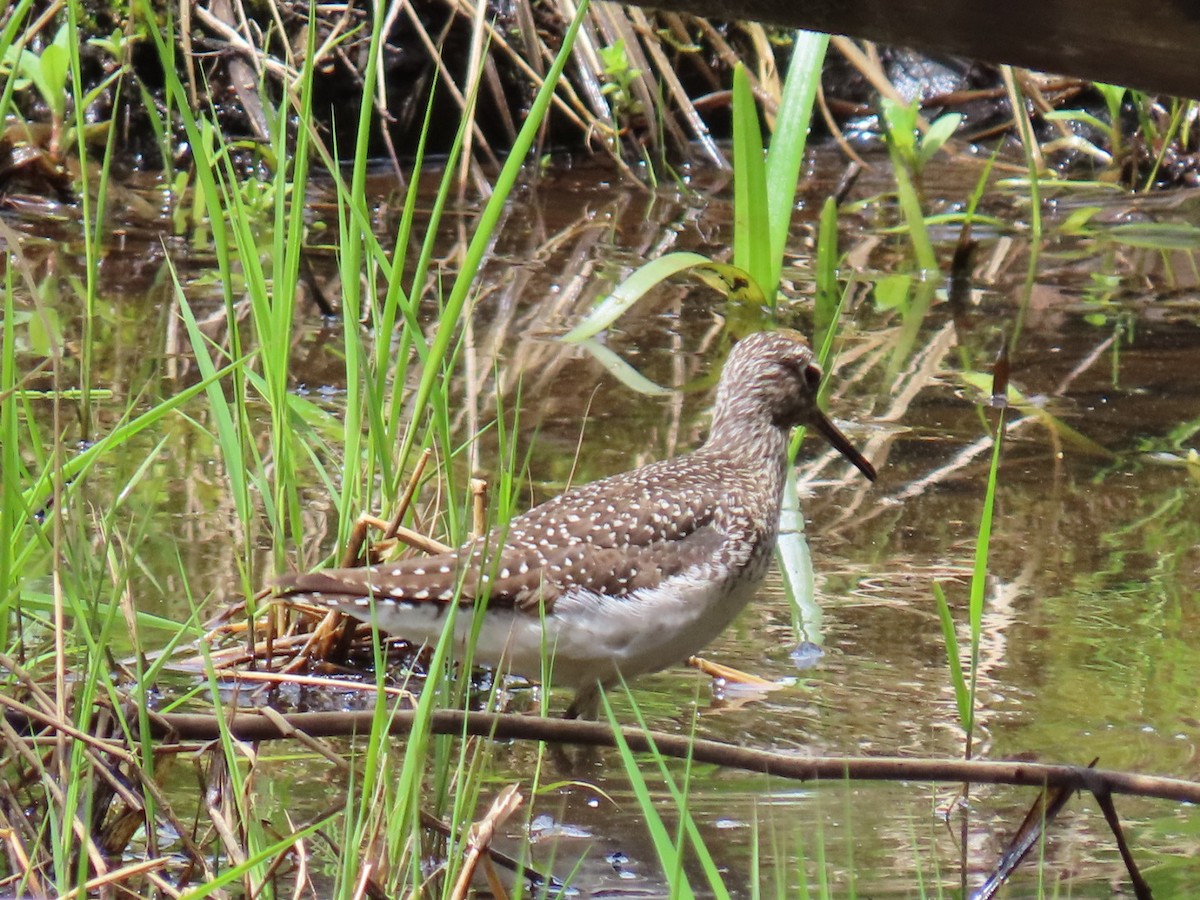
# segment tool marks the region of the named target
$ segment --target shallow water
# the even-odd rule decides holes
[[[1200,439],[1200,290],[1195,247],[1148,246],[1131,224],[1197,222],[1200,201],[1188,194],[1140,201],[1115,192],[1052,194],[1043,246],[1032,260],[1023,190],[998,186],[984,205],[1007,224],[978,236],[974,292],[956,318],[941,283],[926,315],[889,306],[908,256],[890,204],[870,201],[842,216],[841,245],[854,280],[831,381],[830,410],[881,472],[871,486],[813,439],[806,442],[798,475],[816,574],[816,601],[799,634],[778,576],[705,655],[783,684],[763,697],[714,699],[709,680],[681,667],[637,680],[632,696],[655,728],[687,731],[697,710],[699,735],[810,755],[962,756],[963,746],[931,584],[941,582],[963,623],[996,412],[963,371],[989,372],[1003,333],[1012,337],[1012,384],[1024,399],[1008,410],[1008,435],[999,482],[982,640],[976,756],[1030,758],[1199,779],[1200,467],[1182,461]],[[668,392],[655,398],[625,388],[590,353],[554,340],[637,262],[676,249],[723,256],[730,237],[730,188],[716,176],[696,176],[692,192],[638,193],[607,183],[592,170],[554,172],[511,205],[467,331],[453,427],[464,439],[493,417],[497,396],[518,419],[535,497],[694,447],[704,434],[709,393],[732,335],[763,326],[759,312],[731,308],[702,289],[684,285],[659,291],[605,334],[603,345]],[[958,884],[962,809],[954,786],[850,784],[811,786],[704,768],[693,773],[691,809],[731,890],[747,894],[756,842],[764,888],[795,897],[805,876],[814,890],[822,857],[832,896],[904,897]],[[132,592],[142,609],[180,619],[189,610],[176,573],[180,557],[193,594],[217,606],[240,591],[227,490],[200,403],[156,432],[143,434],[90,479],[77,514],[97,516],[164,437],[152,467],[124,500],[116,530],[148,526],[156,538],[141,545]],[[166,395],[196,379],[173,310],[166,255],[179,266],[198,317],[222,307],[205,252],[142,222],[106,251],[92,382],[114,393],[98,403],[95,428],[102,433],[141,391]],[[580,774],[596,788],[566,787],[535,801],[533,858],[561,876],[574,871],[581,891],[604,896],[657,896],[665,884],[616,755],[601,754]],[[1073,798],[1045,846],[1048,891],[1106,897],[1126,876],[1095,802]],[[1182,896],[1196,877],[1199,821],[1189,807],[1117,798],[1130,841],[1158,896]],[[78,337],[78,305],[66,277],[81,270],[68,220],[53,241],[31,217],[16,215],[8,223],[29,238],[24,251],[44,295],[35,308],[60,328],[69,348]],[[981,881],[1034,798],[1027,790],[974,788],[966,831],[969,882]],[[784,323],[810,333],[812,221],[841,164],[833,154],[819,156],[794,231]],[[335,411],[343,400],[336,330],[307,307],[297,335],[295,389]],[[328,802],[323,763],[279,760],[278,804],[302,814]],[[959,160],[928,173],[927,192],[943,210],[965,198],[980,171],[976,160]],[[335,511],[314,489],[304,513],[312,560],[330,551]],[[1054,229],[1082,205],[1098,205],[1104,227],[1071,236]],[[519,781],[533,760],[527,747],[496,747],[502,769]],[[856,185],[850,202],[870,200],[889,186],[882,162]],[[495,476],[495,443],[485,436],[463,469]],[[19,361],[31,369],[42,357],[33,327],[19,334]],[[1033,894],[1039,878],[1034,865],[1016,876],[1010,897]],[[957,230],[935,233],[947,262]],[[50,404],[30,407],[50,434]],[[318,279],[329,278],[328,261],[317,257]],[[395,214],[381,199],[381,228]]]

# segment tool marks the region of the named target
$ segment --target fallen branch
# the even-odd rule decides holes
[[[653,748],[662,755],[798,780],[867,780],[961,782],[1060,788],[1103,794],[1109,792],[1200,804],[1200,782],[1061,764],[926,758],[803,757],[669,734],[624,727],[622,735],[634,751],[645,752]],[[443,710],[431,714],[431,733],[490,737],[496,740],[528,740],[602,747],[616,746],[609,724],[521,715]],[[249,741],[273,740],[291,736],[290,728],[314,737],[369,735],[374,714],[370,711],[301,713],[269,718],[258,711],[244,711],[227,721],[234,739]],[[174,714],[151,714],[152,737],[159,740],[208,741],[219,738],[221,723],[216,715]],[[391,735],[402,736],[412,731],[416,713],[405,711],[394,714],[388,727]]]

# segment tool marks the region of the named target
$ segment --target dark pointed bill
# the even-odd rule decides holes
[[[848,439],[821,410],[814,410],[812,424],[832,446],[865,475],[873,483],[876,479],[876,471],[872,464],[852,445]]]

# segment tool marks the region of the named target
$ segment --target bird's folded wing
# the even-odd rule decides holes
[[[570,590],[583,589],[599,594],[626,598],[635,603],[642,590],[654,587],[671,577],[691,569],[697,569],[698,574],[717,563],[723,540],[721,534],[710,523],[685,534],[639,546],[591,548],[586,557],[575,560],[573,565],[563,565],[570,558],[566,553],[549,555],[546,566],[530,574],[540,578],[540,583],[527,583],[514,591],[501,581],[492,586],[491,603],[506,597],[521,610],[535,611],[540,603],[550,612],[555,598]]]
[[[508,606],[535,613],[540,606],[551,612],[555,599],[568,590],[582,589],[605,595],[633,594],[692,567],[711,564],[719,552],[722,537],[710,523],[686,533],[639,545],[599,547],[583,543],[547,551],[537,565],[520,564],[504,553],[493,563],[475,558],[465,574],[451,555],[366,567],[324,570],[288,575],[276,582],[280,598],[308,599],[321,604],[338,606],[352,599],[368,598],[409,604],[458,602],[472,606],[483,596],[492,607]]]
[[[714,523],[722,489],[719,479],[693,477],[678,461],[669,484],[656,478],[658,464],[569,491],[514,519],[504,531],[504,544],[497,549],[497,532],[450,553],[361,568],[333,569],[289,575],[275,583],[282,598],[307,598],[330,606],[368,597],[408,604],[457,602],[471,606],[484,596],[491,607],[512,607],[531,613],[553,610],[554,601],[567,590],[583,589],[606,595],[628,595],[692,567],[718,563],[724,536]]]

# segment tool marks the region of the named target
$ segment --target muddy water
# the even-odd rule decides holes
[[[895,301],[909,258],[891,206],[876,199],[889,185],[881,165],[856,185],[840,227],[852,287],[832,379],[831,410],[881,472],[870,486],[813,440],[803,448],[798,478],[816,572],[816,608],[797,617],[777,577],[706,655],[780,683],[762,697],[722,691],[680,667],[637,681],[633,696],[654,726],[704,735],[810,755],[962,755],[963,746],[931,584],[940,581],[963,622],[996,412],[969,373],[988,372],[1003,335],[1011,337],[1012,384],[1021,398],[1009,410],[983,626],[977,756],[1081,763],[1200,779],[1200,726],[1200,468],[1182,460],[1200,441],[1200,282],[1195,244],[1148,241],[1143,224],[1200,221],[1200,201],[1186,195],[1137,203],[1118,193],[1050,192],[1046,238],[1034,254],[1023,188],[998,185],[984,205],[1003,224],[980,230],[970,301],[956,309],[933,282],[928,312]],[[492,417],[497,396],[518,413],[534,496],[687,450],[703,438],[711,387],[732,336],[766,324],[755,311],[733,310],[700,287],[661,290],[606,333],[603,345],[666,392],[652,397],[628,388],[588,352],[553,340],[635,264],[673,249],[728,255],[731,189],[716,176],[697,177],[691,192],[640,193],[608,185],[593,171],[556,173],[513,203],[467,332],[454,428],[465,438]],[[691,810],[734,893],[746,893],[756,845],[764,889],[787,897],[827,879],[832,896],[918,896],[917,883],[957,887],[964,833],[969,881],[976,883],[1002,850],[1033,795],[1013,788],[976,788],[965,806],[953,787],[839,784],[816,787],[705,769],[693,773]],[[94,476],[87,490],[100,509],[164,436],[168,443],[125,505],[130,522],[149,521],[158,538],[143,548],[135,594],[147,611],[185,616],[175,573],[181,555],[195,596],[234,597],[239,548],[230,542],[230,503],[211,441],[201,429],[175,419]],[[198,315],[221,308],[209,258],[183,239],[163,243],[145,224],[132,226],[105,254],[92,381],[114,392],[96,411],[101,431],[143,390],[168,394],[195,378],[173,311],[165,255],[180,267]],[[592,893],[653,897],[665,885],[617,758],[603,754],[573,778],[593,781],[536,799],[533,859]],[[1200,819],[1168,802],[1117,801],[1136,854],[1160,896],[1181,896],[1200,879]],[[1095,802],[1077,797],[1052,832],[1041,878],[1074,896],[1106,896],[1126,879]],[[782,323],[811,332],[811,225],[840,163],[820,158],[795,228]],[[308,307],[298,336],[296,388],[336,411],[339,336]],[[83,265],[55,240],[29,240],[25,254],[71,347],[79,308],[65,277]],[[323,807],[326,772],[280,763],[279,803],[294,809]],[[980,170],[964,159],[927,174],[931,206],[948,211],[965,199]],[[306,516],[315,557],[329,550],[332,511],[314,491]],[[1097,206],[1096,228],[1066,236],[1054,228],[1082,206]],[[520,780],[531,762],[526,749],[496,748],[499,765]],[[485,439],[468,467],[491,475],[496,461]],[[1033,868],[1016,878],[1013,897],[1036,891]],[[957,229],[934,233],[948,261]],[[9,223],[31,237],[41,226],[18,214]],[[31,332],[21,362],[35,365],[40,351]],[[315,257],[318,279],[328,279],[329,265]]]

